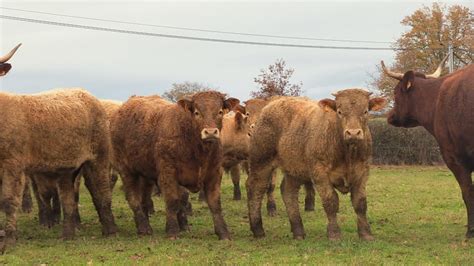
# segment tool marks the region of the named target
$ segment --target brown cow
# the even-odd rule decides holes
[[[44,175],[37,175],[32,178],[32,186],[38,206],[38,210],[39,224],[50,228],[59,223],[61,216],[61,203],[60,203],[58,187],[54,178]],[[110,120],[120,107],[122,103],[118,101],[110,100],[100,100],[101,105],[103,106],[107,117],[107,127],[110,128]],[[79,175],[74,182],[75,200],[77,205],[79,202],[79,196],[80,184],[81,180]],[[118,177],[118,173],[117,168],[111,166],[111,188],[112,190]],[[80,226],[81,221],[78,209],[75,207],[74,219],[77,226]],[[28,186],[25,186],[24,199],[26,194],[29,194],[29,190]],[[111,159],[112,164],[113,159]]]
[[[434,136],[438,143],[444,160],[448,167],[454,174],[461,189],[463,199],[467,210],[468,226],[466,238],[474,238],[474,187],[471,176],[474,169],[474,68],[472,64],[443,77],[439,78],[445,59],[433,74],[427,75],[411,71],[404,73],[395,73],[386,69],[382,61],[382,66],[386,74],[400,81],[394,89],[395,97],[395,104],[388,117],[388,123],[398,127],[412,127],[421,126]]]
[[[10,60],[17,50],[21,45],[21,43],[20,43],[7,54],[1,57],[0,58],[0,76],[4,76],[5,75],[10,71],[12,67],[11,64],[5,63],[9,60]]]
[[[213,218],[215,231],[220,239],[229,239],[230,235],[222,215],[220,199],[220,187],[222,175],[221,165],[223,156],[222,146],[219,138],[224,112],[233,108],[240,101],[233,98],[226,99],[223,94],[213,91],[206,91],[197,93],[174,104],[169,103],[158,96],[138,97],[132,97],[121,107],[117,115],[112,121],[112,134],[113,144],[128,202],[133,212],[138,234],[145,235],[152,233],[147,213],[145,200],[151,192],[152,184],[158,182],[166,204],[166,233],[170,239],[176,239],[179,231],[187,229],[186,205],[188,201],[188,189],[194,193],[204,189],[207,202]]]
[[[276,97],[272,99],[251,99],[245,102],[246,114],[249,118],[250,128],[253,129],[264,107],[272,100],[280,98],[281,97]],[[277,177],[276,170],[272,173],[271,182],[267,191],[267,211],[270,216],[274,216],[276,213],[276,204],[275,199],[273,194],[276,186]],[[312,182],[308,182],[303,184],[306,192],[305,203],[305,211],[314,211],[315,207],[315,193],[314,188]],[[239,175],[232,179],[236,181],[234,181],[234,194],[235,196],[236,186],[238,189],[238,194],[240,194],[240,187],[239,183],[240,177],[240,172]],[[249,171],[248,161],[244,161],[242,164],[248,175]]]
[[[386,104],[383,98],[369,98],[370,93],[357,89],[346,89],[335,94],[336,100],[326,99],[319,102],[301,98],[282,98],[274,101],[265,108],[256,124],[252,135],[250,149],[250,176],[246,183],[247,189],[250,226],[255,237],[265,236],[261,215],[261,201],[270,181],[272,172],[276,167],[280,167],[285,175],[281,190],[289,218],[294,239],[302,239],[305,235],[298,205],[298,190],[303,183],[314,182],[328,218],[327,234],[330,240],[339,239],[341,235],[336,216],[339,206],[339,202],[336,189],[345,194],[351,192],[352,203],[358,218],[358,229],[360,238],[367,240],[373,239],[366,216],[367,205],[365,188],[369,172],[369,160],[371,156],[371,137],[368,127],[368,111],[381,109]]]
[[[107,131],[105,111],[97,99],[84,90],[76,89],[52,91],[33,95],[17,95],[6,93],[0,93],[1,118],[0,137],[0,171],[2,175],[2,193],[4,209],[6,214],[5,237],[3,244],[13,244],[16,240],[16,212],[20,203],[26,177],[34,178],[38,175],[55,178],[60,191],[59,195],[64,207],[63,237],[67,239],[73,237],[75,233],[75,223],[73,215],[76,207],[74,189],[74,180],[81,170],[85,177],[86,185],[90,192],[102,226],[102,231],[104,235],[114,234],[117,230],[111,210],[111,197],[108,172],[109,162],[110,136]]]
[[[230,173],[234,187],[234,200],[240,200],[241,196],[240,188],[239,184],[241,168],[240,167],[240,163],[248,158],[248,152],[250,129],[248,121],[248,117],[243,114],[239,111],[234,111],[224,116],[223,125],[221,132],[221,138],[224,154],[224,159],[222,165],[225,172]],[[241,110],[245,112],[245,109]]]

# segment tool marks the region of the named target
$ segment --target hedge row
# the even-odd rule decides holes
[[[373,164],[405,165],[434,165],[443,163],[437,143],[432,135],[429,134],[424,128],[418,127],[409,129],[403,128],[397,128],[388,124],[384,118],[378,118],[370,120],[369,125],[373,140]]]

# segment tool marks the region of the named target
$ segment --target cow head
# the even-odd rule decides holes
[[[387,120],[389,124],[399,127],[415,127],[420,125],[416,118],[415,111],[416,105],[415,101],[417,100],[414,94],[419,89],[419,79],[429,79],[438,78],[441,74],[444,63],[448,57],[446,56],[439,65],[435,72],[432,74],[427,75],[408,70],[405,74],[397,73],[387,69],[383,61],[381,63],[384,73],[390,77],[398,80],[398,82],[394,89],[394,106],[389,113]]]
[[[178,104],[192,115],[200,131],[202,141],[214,141],[220,139],[220,131],[222,127],[222,120],[224,115],[228,110],[232,110],[240,101],[234,98],[230,98],[226,99],[224,94],[214,91],[207,91],[194,94],[192,96],[178,100]]]
[[[263,108],[270,102],[269,100],[259,99],[251,99],[243,103],[245,103],[246,113],[244,114],[248,117],[250,128],[253,129],[257,120],[259,117]]]
[[[336,112],[338,123],[342,130],[343,137],[346,142],[351,142],[364,140],[366,136],[368,128],[368,112],[380,110],[384,108],[386,104],[386,99],[378,97],[370,98],[371,93],[360,89],[346,89],[333,94],[336,100],[326,99],[319,101],[320,107],[329,112]]]
[[[224,154],[229,154],[238,156],[242,156],[238,159],[245,159],[248,155],[248,151],[250,136],[250,129],[248,119],[248,117],[238,111],[234,111],[229,113],[224,116],[223,120],[223,124],[221,132],[221,142],[223,146]]]
[[[10,60],[17,50],[21,45],[22,44],[19,44],[14,48],[7,54],[1,57],[0,58],[0,76],[4,76],[5,75],[9,72],[12,67],[11,64],[5,63],[9,60]]]

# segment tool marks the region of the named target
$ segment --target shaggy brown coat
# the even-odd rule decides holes
[[[366,216],[366,196],[365,187],[369,172],[369,160],[371,156],[371,138],[367,123],[368,119],[367,111],[381,108],[384,104],[384,100],[379,98],[369,99],[369,93],[355,88],[338,92],[335,101],[327,99],[319,102],[300,98],[283,98],[275,100],[264,109],[255,126],[250,145],[250,174],[247,184],[249,216],[251,229],[255,237],[264,237],[261,215],[261,201],[275,168],[280,167],[285,175],[281,190],[295,240],[302,239],[305,235],[298,205],[298,191],[302,183],[314,182],[328,218],[328,238],[333,239],[341,238],[336,216],[339,204],[336,189],[343,193],[351,192],[351,199],[358,218],[359,236],[364,239],[373,239]],[[357,129],[357,138],[346,140],[347,135],[353,132]]]
[[[27,176],[33,178],[37,175],[45,175],[56,180],[59,191],[61,201],[64,205],[63,238],[70,238],[74,236],[75,224],[73,215],[77,206],[74,199],[74,180],[81,170],[85,177],[86,185],[91,194],[102,225],[102,234],[107,235],[116,233],[116,227],[111,210],[111,195],[108,172],[109,162],[110,138],[107,131],[105,111],[97,99],[85,91],[80,89],[52,91],[33,95],[17,95],[5,93],[0,93],[0,117],[2,126],[0,130],[0,169],[3,181],[2,191],[4,208],[6,215],[6,223],[5,227],[7,243],[14,243],[16,238],[16,212],[20,204],[25,182]]]
[[[121,107],[117,115],[112,121],[112,135],[113,145],[129,205],[133,211],[138,234],[152,234],[147,213],[145,199],[150,195],[153,182],[158,182],[166,204],[167,213],[166,230],[167,234],[171,239],[175,239],[180,231],[188,229],[186,213],[186,207],[188,199],[187,189],[194,192],[204,189],[207,202],[213,217],[215,231],[220,239],[228,239],[230,236],[222,215],[220,200],[220,186],[222,175],[221,165],[222,159],[222,147],[218,137],[222,124],[223,109],[231,110],[238,103],[237,99],[230,98],[226,100],[221,93],[211,91],[197,93],[186,99],[182,99],[176,104],[169,103],[158,96],[138,97],[132,97]],[[205,138],[207,128],[211,129],[212,139]]]
[[[59,198],[59,193],[55,179],[46,176],[36,175],[32,181],[32,186],[38,206],[38,210],[39,224],[49,228],[59,223],[61,215],[61,206]],[[107,116],[107,127],[110,128],[110,121],[112,117],[119,109],[122,103],[117,101],[109,100],[100,100],[100,102],[104,108]],[[117,169],[111,166],[111,188],[113,189],[114,186],[118,177]],[[81,179],[77,176],[75,183],[75,199],[77,205],[79,201],[79,192]],[[81,220],[77,207],[74,214],[74,218],[76,225],[80,224]],[[27,192],[29,195],[29,190],[28,186],[25,186],[24,199]],[[111,149],[109,154],[113,154],[112,149]]]

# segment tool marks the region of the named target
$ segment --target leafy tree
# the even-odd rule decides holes
[[[268,65],[268,69],[262,69],[260,75],[253,80],[259,85],[257,91],[252,91],[251,96],[255,98],[268,98],[274,96],[298,96],[303,93],[302,86],[301,82],[294,84],[290,84],[290,79],[294,72],[294,69],[286,67],[286,63],[283,59],[279,59],[273,64],[269,66]]]
[[[185,82],[183,83],[174,83],[172,84],[172,88],[167,91],[164,92],[162,96],[166,99],[172,102],[176,102],[181,98],[185,96],[193,94],[198,92],[210,90],[214,89],[206,85],[196,82]]]
[[[459,5],[453,5],[448,8],[444,5],[433,3],[432,7],[424,6],[402,20],[401,24],[410,28],[395,43],[394,48],[402,48],[396,52],[395,61],[393,64],[387,67],[395,71],[403,73],[410,69],[424,73],[432,73],[448,52],[448,47],[451,43],[454,49],[454,68],[457,69],[469,63],[473,60],[474,47],[474,20],[472,11],[467,7]],[[392,99],[393,88],[398,81],[384,75],[380,65],[378,65],[378,70],[371,82],[373,86],[379,90],[382,95]],[[442,74],[446,74],[446,68]]]

